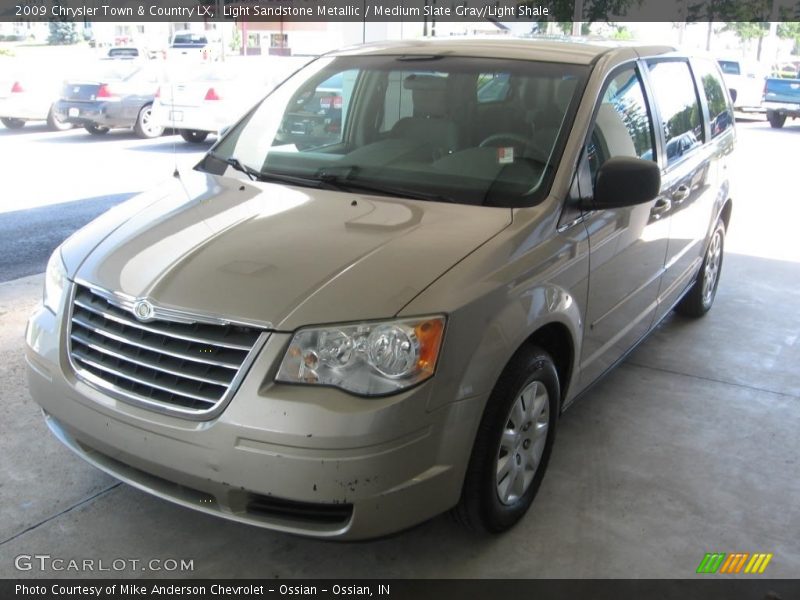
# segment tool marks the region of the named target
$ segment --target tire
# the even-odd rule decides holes
[[[97,124],[88,124],[84,125],[84,129],[90,134],[96,136],[104,135],[108,133],[110,129],[106,127],[95,125]]]
[[[47,116],[47,124],[48,128],[52,131],[65,131],[73,128],[73,124],[69,123],[59,120],[55,113],[53,105],[51,107]]]
[[[719,282],[723,260],[724,248],[725,228],[722,222],[718,221],[711,236],[705,255],[695,282],[676,306],[675,311],[682,315],[693,318],[700,318],[709,311],[714,302]]]
[[[11,129],[21,129],[25,124],[25,120],[5,117],[1,117],[0,120],[6,128]]]
[[[187,129],[180,129],[179,132],[181,136],[186,142],[193,143],[200,143],[204,141],[208,136],[208,132],[204,131]]]
[[[451,512],[458,522],[475,531],[494,533],[506,531],[518,522],[528,510],[538,490],[545,473],[555,436],[560,394],[558,375],[552,359],[545,351],[536,347],[523,347],[505,368],[489,398],[474,443],[459,503]]]
[[[159,137],[164,133],[164,128],[152,124],[152,104],[149,104],[142,107],[139,112],[137,119],[134,125],[134,132],[139,138],[150,139]]]
[[[773,111],[767,111],[767,119],[769,123],[772,128],[781,128],[784,126],[786,119],[786,115],[779,114]]]

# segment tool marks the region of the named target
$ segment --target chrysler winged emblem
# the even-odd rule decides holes
[[[154,309],[152,304],[147,299],[138,299],[133,305],[133,312],[136,318],[140,321],[148,321],[153,319]]]

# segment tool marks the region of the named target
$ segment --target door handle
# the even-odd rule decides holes
[[[685,185],[681,185],[674,191],[672,195],[672,199],[677,203],[683,202],[689,195],[690,191],[689,187]]]
[[[666,198],[660,197],[655,203],[651,210],[651,214],[656,218],[660,218],[662,215],[670,210],[672,206],[672,202]]]

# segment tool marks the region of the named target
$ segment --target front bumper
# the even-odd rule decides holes
[[[121,102],[115,101],[80,101],[58,100],[54,106],[54,113],[61,121],[81,126],[92,125],[110,128],[131,127],[135,124],[135,116],[131,116]]]
[[[26,335],[29,388],[33,399],[43,407],[50,430],[67,446],[90,463],[133,486],[182,505],[230,519],[285,532],[318,537],[356,539],[379,536],[415,525],[457,504],[474,432],[486,398],[475,396],[428,412],[433,380],[397,396],[379,399],[361,399],[332,389],[272,384],[275,368],[288,342],[289,335],[272,333],[231,402],[220,415],[210,421],[192,421],[155,412],[116,400],[75,378],[64,353],[59,319],[42,307],[30,319]]]

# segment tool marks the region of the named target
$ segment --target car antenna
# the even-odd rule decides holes
[[[174,99],[174,80],[167,72],[168,82],[170,89],[170,97],[173,108],[169,114],[172,127],[172,149],[174,166],[173,177],[180,180],[180,174],[178,164],[176,141],[175,137],[176,131],[175,122]]]

